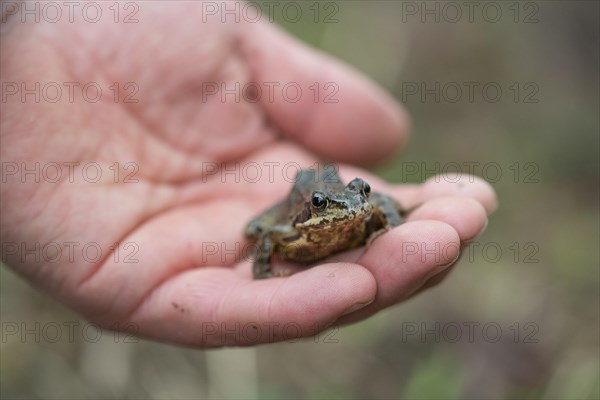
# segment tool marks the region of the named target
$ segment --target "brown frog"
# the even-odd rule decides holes
[[[354,178],[347,186],[343,184],[334,165],[328,165],[315,169],[302,170],[297,174],[295,183],[288,197],[284,199],[250,221],[245,230],[246,236],[257,241],[258,254],[253,265],[253,274],[255,279],[286,275],[286,273],[273,273],[271,266],[273,255],[277,254],[281,259],[302,264],[310,264],[336,253],[354,248],[369,243],[380,234],[402,223],[404,211],[396,200],[386,195],[371,192],[369,184],[360,178]]]

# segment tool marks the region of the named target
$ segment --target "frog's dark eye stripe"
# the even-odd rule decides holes
[[[322,209],[326,208],[328,204],[328,200],[326,196],[323,194],[319,192],[314,192],[312,198],[311,202],[314,207],[318,209]]]
[[[368,196],[370,194],[371,190],[370,185],[366,182],[363,181],[363,183],[364,185],[362,190],[365,196]]]

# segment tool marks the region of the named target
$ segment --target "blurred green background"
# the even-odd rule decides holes
[[[296,22],[276,10],[275,21],[301,39],[349,63],[378,82],[404,105],[412,117],[412,139],[406,152],[375,171],[392,182],[419,182],[437,172],[474,169],[475,173],[488,179],[497,191],[500,205],[484,234],[442,285],[361,323],[324,334],[319,338],[247,349],[191,350],[103,333],[97,342],[82,339],[83,320],[75,330],[75,341],[30,340],[22,344],[18,335],[1,338],[1,397],[81,398],[298,398],[490,398],[594,399],[600,397],[599,260],[599,3],[595,1],[496,2],[482,11],[488,2],[478,2],[470,20],[465,2],[456,2],[463,14],[457,18],[456,7],[440,2],[347,1],[318,3],[297,2],[304,15]],[[1,270],[1,320],[41,324],[79,321],[75,314],[31,288],[3,266]],[[477,82],[471,99],[465,82]],[[438,8],[439,21],[423,11]],[[434,89],[439,82],[438,98],[421,90]],[[87,337],[96,337],[93,327],[88,327]]]

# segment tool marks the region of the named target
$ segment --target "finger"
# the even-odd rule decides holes
[[[408,217],[409,222],[413,221],[434,220],[444,222],[453,227],[460,239],[461,243],[461,249],[468,245],[468,242],[482,232],[485,228],[487,224],[487,215],[485,210],[481,204],[472,198],[462,197],[441,197],[428,201],[411,213]],[[458,260],[458,257],[453,263],[446,268],[436,273],[432,274],[414,294],[419,293],[423,290],[434,286],[442,282],[445,277],[449,274]],[[358,259],[351,254],[347,254],[348,260],[356,261]],[[342,257],[336,257],[337,260]]]
[[[461,254],[464,247],[468,246],[468,242],[485,230],[488,221],[486,211],[480,203],[472,198],[464,197],[441,197],[429,201],[420,206],[408,216],[408,221],[429,220],[433,219],[444,222],[453,227],[460,237],[461,245]],[[437,285],[443,281],[450,273],[460,257],[458,257],[449,267],[431,276],[415,293],[419,293],[426,289]]]
[[[406,188],[401,185],[390,188],[401,201],[404,206],[409,208],[415,206],[432,199],[444,196],[466,197],[475,199],[484,207],[488,215],[494,212],[498,205],[495,192],[491,185],[481,178],[476,176],[463,174],[457,175],[446,174],[434,176],[428,179],[421,185],[417,186],[417,189],[412,185]]]
[[[341,318],[338,322],[342,324],[357,321],[365,318],[388,306],[405,299],[421,287],[424,282],[431,276],[443,270],[457,258],[459,253],[460,241],[458,233],[449,225],[440,221],[425,220],[406,223],[377,238],[357,263],[365,266],[373,275],[377,283],[377,295],[372,303],[360,310]]]
[[[428,289],[436,286],[442,282],[452,272],[464,253],[461,252],[458,258],[447,268],[433,276],[428,279],[414,294],[414,296]]]
[[[365,179],[375,191],[391,195],[398,199],[404,208],[409,209],[420,205],[430,200],[441,197],[459,197],[475,199],[483,206],[488,215],[494,212],[497,207],[497,198],[494,190],[491,185],[481,178],[476,176],[463,174],[457,175],[446,174],[431,177],[421,184],[403,184],[395,185],[387,183],[375,175],[367,173],[363,170],[349,165],[340,165],[340,175],[345,183],[357,176]]]
[[[449,197],[445,196],[432,199],[428,201],[409,214],[407,221],[430,220],[436,220],[444,222],[453,227],[458,234],[462,243],[472,239],[483,231],[487,224],[487,214],[485,208],[477,201],[469,197]]]
[[[261,96],[261,102],[271,119],[288,135],[310,149],[329,158],[356,163],[372,163],[390,155],[406,143],[408,135],[408,119],[405,112],[392,98],[363,76],[341,63],[304,45],[273,25],[261,24],[246,24],[241,31],[240,49],[250,68],[253,80],[261,84],[269,82],[277,86],[279,94],[285,84],[298,85],[302,91],[302,96],[295,96],[294,101],[281,96],[273,101],[267,96]],[[315,98],[316,86],[322,92]],[[325,95],[331,96],[326,102]]]
[[[490,184],[478,177],[469,175],[444,179],[440,176],[434,176],[420,185],[411,184],[407,185],[391,185],[375,176],[348,165],[342,165],[340,169],[340,175],[345,183],[356,177],[360,177],[368,181],[373,191],[392,195],[399,200],[404,208],[419,207],[409,214],[408,220],[433,219],[446,222],[458,231],[462,241],[473,238],[484,229],[487,224],[487,214],[491,213],[497,206],[496,195]]]
[[[339,316],[369,304],[375,297],[376,285],[372,274],[361,266],[347,263],[323,265],[289,277],[254,281],[242,277],[232,270],[221,268],[205,268],[185,272],[165,282],[153,291],[132,314],[129,319],[140,335],[190,346],[213,347],[225,345],[252,345],[311,336],[331,325]]]

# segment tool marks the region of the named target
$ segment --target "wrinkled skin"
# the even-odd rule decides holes
[[[34,83],[39,82],[99,82],[106,94],[98,103],[63,98],[54,103],[10,96],[3,106],[1,121],[2,145],[2,163],[95,162],[102,166],[103,178],[95,183],[64,177],[57,183],[12,174],[1,186],[1,230],[3,246],[7,243],[78,243],[72,259],[63,255],[58,262],[48,263],[2,251],[3,261],[32,284],[104,327],[124,326],[141,336],[192,346],[246,345],[286,339],[281,326],[294,322],[305,337],[332,325],[359,321],[440,281],[459,255],[459,247],[484,229],[488,214],[496,208],[495,194],[487,183],[464,176],[459,182],[428,181],[420,185],[388,185],[367,172],[344,163],[366,165],[389,155],[407,142],[407,117],[389,96],[346,66],[308,48],[269,24],[200,23],[200,4],[189,2],[140,2],[139,24],[116,24],[108,17],[97,23],[22,23],[13,17],[2,26],[2,81]],[[308,168],[320,155],[340,162],[340,176],[346,182],[358,175],[370,183],[373,190],[394,195],[408,207],[424,203],[410,215],[408,222],[380,236],[367,251],[355,250],[332,261],[285,278],[252,281],[251,261],[231,254],[237,243],[246,244],[242,230],[250,218],[286,194],[291,185],[279,172],[271,183],[265,174],[256,184],[205,173],[206,163],[285,163],[292,160]],[[221,100],[216,96],[203,99],[203,82],[297,82],[307,88],[313,81],[338,83],[337,104],[315,103],[309,95],[294,103],[263,97],[257,102]],[[136,82],[138,103],[113,102],[109,86],[115,82]],[[114,182],[110,165],[131,162],[138,166],[135,183]],[[218,334],[223,327],[245,327],[247,323],[258,327],[256,337]],[[104,251],[100,261],[83,258],[81,246],[95,242]],[[122,246],[134,242],[136,250],[133,264],[122,261],[132,251]],[[206,243],[217,243],[228,255],[207,251]],[[423,255],[420,250],[434,248],[437,241],[444,252]],[[402,253],[402,243],[417,243],[416,251]],[[112,244],[121,242],[121,254],[110,253]],[[81,167],[75,167],[75,176],[81,176]],[[205,334],[210,323],[212,334]]]

